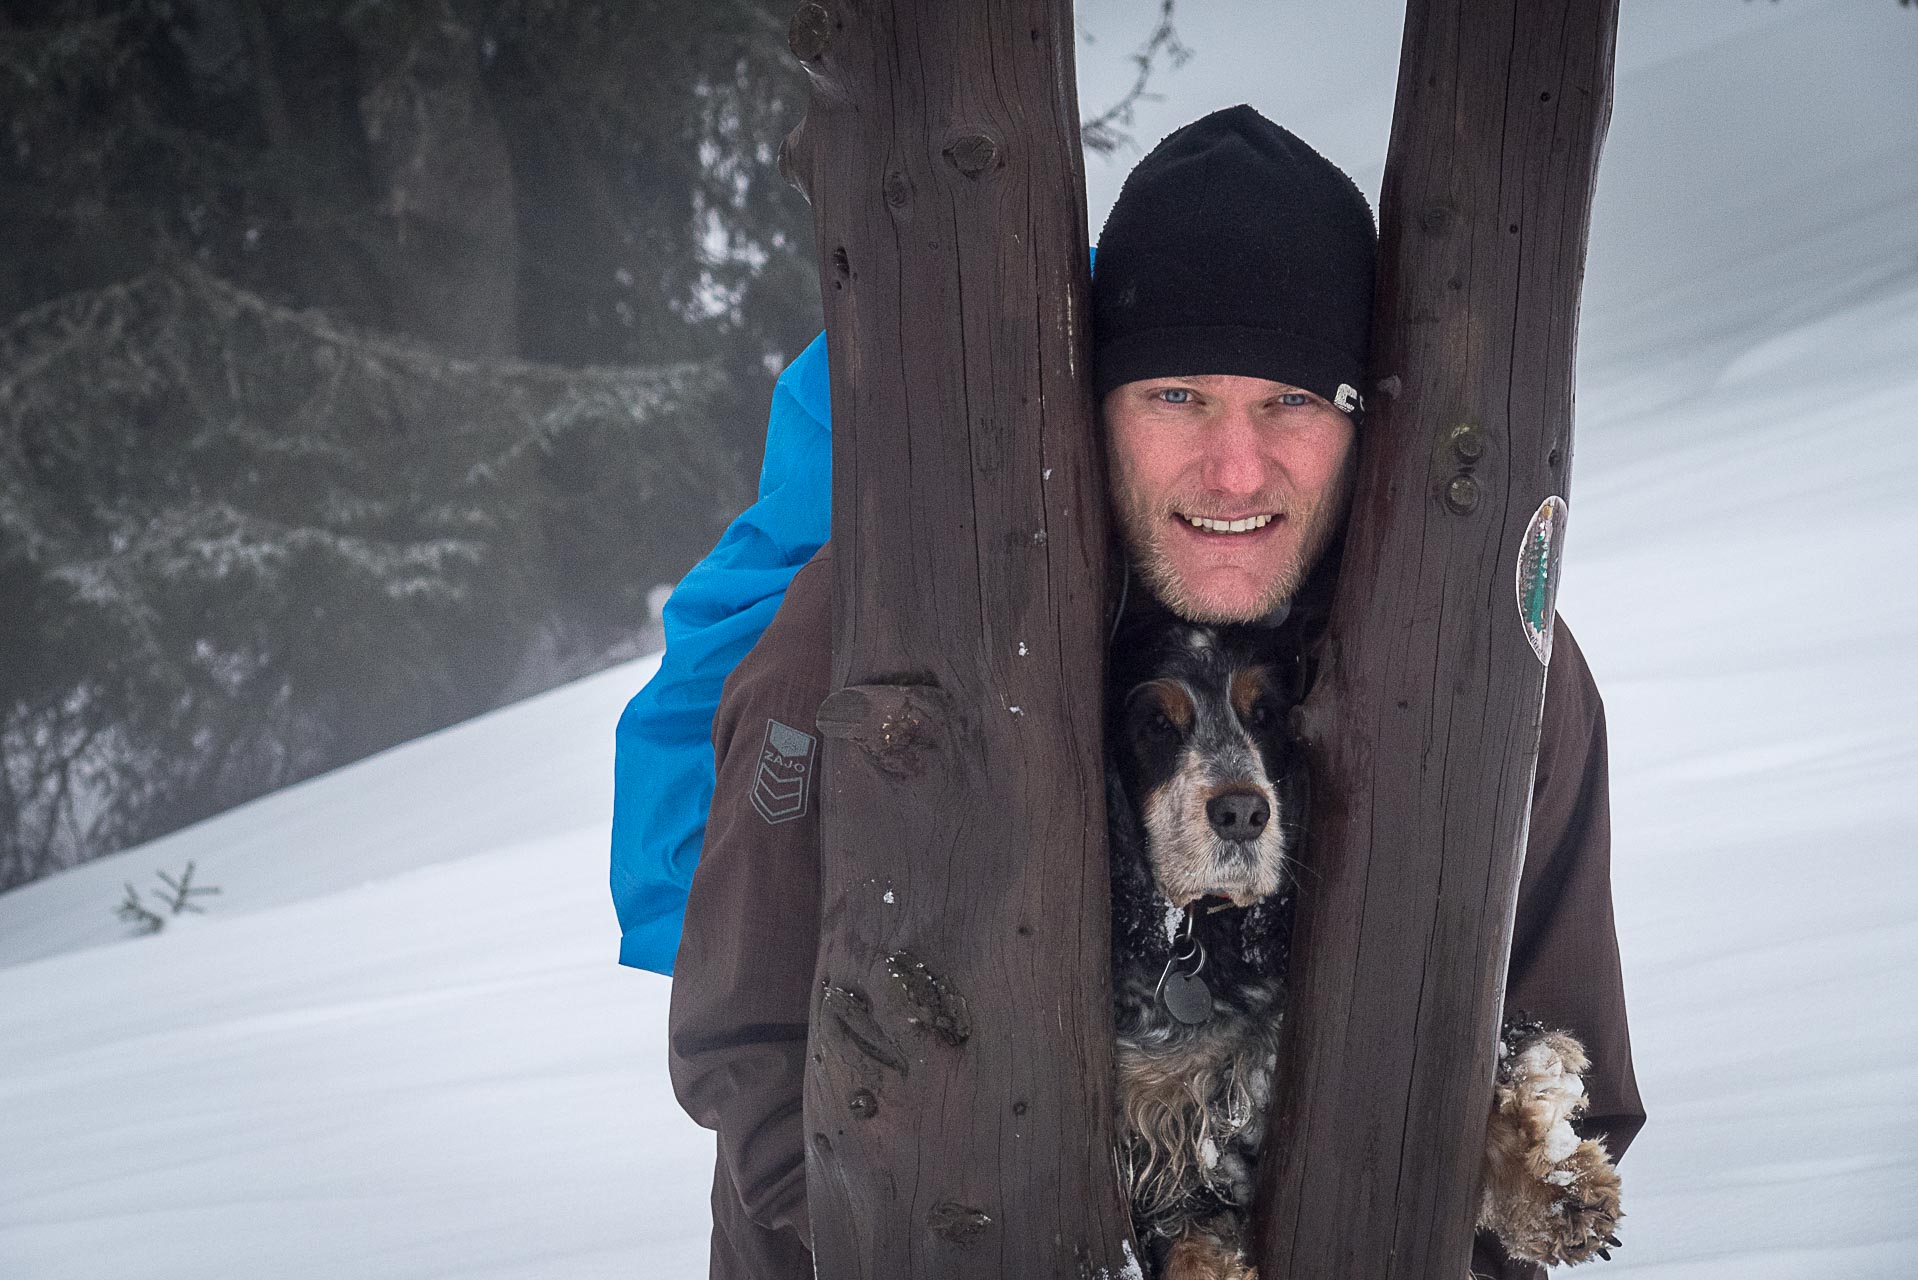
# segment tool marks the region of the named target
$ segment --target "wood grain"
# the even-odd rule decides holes
[[[795,14],[790,43],[814,79],[808,117],[781,157],[813,202],[827,318],[834,425],[835,692],[821,709],[824,781],[821,941],[805,1102],[809,1203],[819,1275],[830,1277],[1122,1276],[1131,1245],[1113,1158],[1109,924],[1100,728],[1107,545],[1102,470],[1089,399],[1086,225],[1068,1],[814,0]]]
[[[1500,1006],[1539,734],[1545,671],[1522,631],[1514,577],[1528,520],[1548,495],[1569,496],[1576,320],[1596,162],[1609,111],[1616,0],[1410,0],[1381,214],[1382,248],[1371,392],[1341,581],[1315,687],[1299,718],[1315,762],[1311,831],[1295,941],[1288,1032],[1260,1181],[1260,1275],[1321,1280],[1456,1280],[1468,1264]]]

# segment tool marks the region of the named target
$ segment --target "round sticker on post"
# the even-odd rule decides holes
[[[1568,507],[1564,498],[1555,495],[1545,499],[1529,522],[1517,557],[1516,590],[1518,610],[1526,637],[1540,663],[1550,665],[1555,601]]]

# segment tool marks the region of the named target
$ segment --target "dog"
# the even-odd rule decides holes
[[[1297,663],[1282,661],[1270,627],[1196,626],[1154,609],[1125,627],[1113,645],[1107,714],[1116,1050],[1121,1161],[1136,1237],[1161,1280],[1256,1280],[1250,1256],[1250,1211],[1285,1008],[1293,893],[1290,862],[1300,843],[1306,770],[1286,724],[1301,691]],[[1582,1046],[1568,1033],[1513,1019],[1501,1033],[1493,1111],[1489,1120],[1479,1227],[1494,1231],[1514,1258],[1557,1264],[1608,1255],[1620,1214],[1617,1177],[1600,1142],[1578,1139],[1570,1123],[1584,1106]]]

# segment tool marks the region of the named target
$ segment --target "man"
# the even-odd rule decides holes
[[[1346,511],[1368,336],[1376,238],[1366,201],[1347,177],[1299,140],[1243,106],[1206,117],[1167,138],[1132,173],[1102,233],[1094,283],[1095,376],[1116,516],[1134,585],[1195,622],[1267,622],[1286,645],[1309,646],[1335,566],[1332,548]],[[818,940],[818,813],[770,811],[750,800],[770,725],[810,728],[830,688],[831,547],[800,570],[765,635],[729,679],[714,725],[716,790],[675,969],[670,1046],[674,1087],[690,1115],[718,1132],[712,1276],[726,1278],[811,1276],[800,1105],[811,981]],[[1605,741],[1601,705],[1577,647],[1560,628],[1549,675],[1533,809],[1508,982],[1507,1004],[1576,1033],[1591,1052],[1589,1133],[1605,1133],[1616,1157],[1643,1121],[1632,1072],[1610,903]],[[1509,1262],[1481,1240],[1474,1270],[1500,1279],[1543,1274]]]

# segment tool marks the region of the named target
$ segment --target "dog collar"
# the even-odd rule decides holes
[[[1205,949],[1196,935],[1196,925],[1200,912],[1202,899],[1187,905],[1184,925],[1160,978],[1155,995],[1175,1020],[1185,1025],[1196,1026],[1210,1020],[1214,1010],[1214,1000],[1209,988],[1199,975],[1206,963]],[[1186,962],[1194,965],[1188,972],[1180,969]]]

